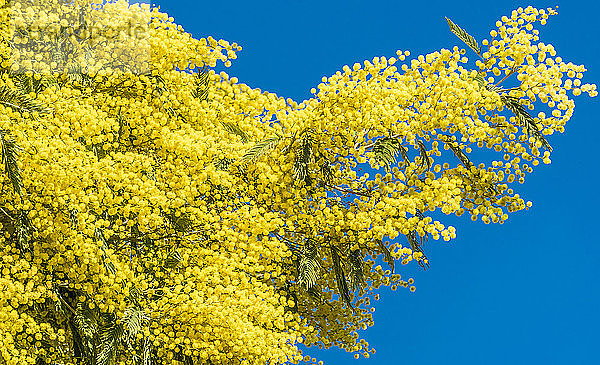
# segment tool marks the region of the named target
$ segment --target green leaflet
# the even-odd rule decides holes
[[[117,324],[113,315],[104,315],[103,325],[99,328],[98,335],[99,337],[101,350],[96,357],[97,365],[112,365],[116,364],[118,349],[121,340],[124,333],[124,329],[122,324]]]
[[[114,314],[99,312],[97,308],[91,309],[86,302],[78,302],[71,318],[71,327],[73,332],[75,344],[75,356],[84,359],[84,364],[95,365],[115,365],[119,357],[119,347],[122,343],[129,351],[133,351],[136,364],[148,365],[152,363],[151,343],[147,337],[141,340],[137,338],[147,324],[149,319],[143,310],[137,307],[126,309],[120,322]]]
[[[484,75],[480,72],[478,72],[476,76],[474,78],[475,81],[477,82],[480,89],[485,86],[486,86],[487,82],[484,77]]]
[[[379,240],[377,242],[379,249],[384,255],[384,261],[387,262],[392,272],[393,274],[395,270],[395,261],[389,249],[385,244],[383,241]]]
[[[148,320],[148,318],[143,310],[134,308],[129,308],[123,313],[122,323],[126,332],[125,341],[131,346],[136,340],[137,334],[141,332],[143,328],[146,324]]]
[[[314,141],[310,132],[305,132],[300,141],[300,144],[296,151],[296,155],[293,168],[294,179],[296,180],[303,181],[307,185],[312,185],[312,179],[309,172],[309,165],[314,162],[315,158],[313,151]]]
[[[320,266],[318,254],[318,250],[316,245],[309,242],[306,243],[298,268],[298,278],[300,285],[304,286],[308,290],[314,287],[316,284],[319,276]]]
[[[26,212],[21,211],[18,216],[15,220],[15,230],[17,245],[23,252],[29,249],[29,244],[31,236],[31,225]]]
[[[69,309],[66,304],[65,300],[62,296],[58,289],[54,288],[55,289],[52,289],[53,294],[56,295],[56,300],[53,300],[54,307],[54,311],[59,315],[65,317],[66,317],[67,313],[67,309]]]
[[[517,120],[517,125],[521,126],[525,126],[526,130],[528,136],[532,135],[542,143],[542,146],[551,152],[552,148],[543,135],[537,126],[533,117],[529,113],[523,104],[521,104],[520,99],[506,93],[513,89],[505,89],[493,84],[489,84],[479,72],[475,78],[478,83],[480,88],[484,87],[488,90],[497,93],[500,97],[500,99],[505,107],[509,109],[515,116]]]
[[[174,213],[169,214],[165,214],[165,216],[171,225],[174,230],[178,232],[185,232],[191,229],[193,223],[190,214],[187,212],[181,212],[178,216]]]
[[[418,140],[418,144],[420,152],[421,161],[420,164],[423,168],[426,164],[428,168],[424,171],[428,171],[431,167],[431,161],[430,161],[428,156],[427,151],[422,141]]]
[[[351,251],[349,258],[349,278],[350,286],[353,291],[360,289],[365,285],[362,262],[363,258],[359,249]]]
[[[308,294],[314,299],[320,303],[322,302],[321,293],[320,291],[315,288],[317,287],[313,287],[307,290]]]
[[[93,77],[87,75],[81,65],[76,64],[74,65],[70,65],[67,70],[66,76],[67,76],[68,83],[81,88],[85,88],[93,85],[94,81]]]
[[[340,297],[349,308],[354,309],[351,302],[350,293],[346,279],[341,264],[341,259],[337,252],[336,248],[332,246],[331,251],[332,262],[338,290]]]
[[[402,146],[401,145],[399,150],[402,155],[403,158],[405,163],[408,165],[410,164],[410,160],[408,156],[408,152],[406,147]]]
[[[418,252],[422,253],[422,257],[423,259],[427,259],[427,258],[419,242],[418,243],[417,235],[415,231],[410,231],[406,236],[413,252]],[[422,260],[419,260],[418,262],[420,266],[424,269],[425,269],[425,265]],[[429,267],[429,265],[427,262],[427,267]]]
[[[386,172],[389,172],[390,165],[393,163],[396,163],[396,157],[399,151],[402,151],[404,156],[406,152],[401,149],[404,148],[400,145],[400,141],[396,138],[390,137],[383,137],[376,140],[373,146],[372,150],[375,158],[379,163],[385,167]],[[408,159],[407,155],[405,159]]]
[[[103,232],[100,228],[96,228],[95,232],[95,236],[96,240],[102,244],[102,252],[103,250],[102,258],[106,269],[111,275],[115,275],[116,273],[116,268],[114,264],[110,259],[107,253],[108,247],[108,245],[103,233]]]
[[[150,340],[149,337],[145,337],[143,341],[142,355],[141,360],[142,360],[140,365],[150,365],[153,363],[152,354],[151,349],[152,351],[152,345]]]
[[[193,97],[201,101],[208,100],[208,94],[209,85],[210,77],[209,70],[206,66],[201,68],[197,74],[195,74],[195,79],[196,87],[192,94]]]
[[[446,21],[447,21],[451,31],[468,46],[472,49],[479,55],[481,54],[481,49],[474,37],[469,34],[464,30],[456,24],[449,19],[450,18],[445,17]]]
[[[16,111],[22,112],[26,112],[44,114],[50,113],[52,110],[44,105],[17,91],[12,90],[4,85],[0,85],[0,103],[11,108]]]
[[[224,171],[228,171],[231,165],[236,160],[225,157],[223,158],[216,158],[213,160],[213,164],[217,170]]]
[[[525,126],[528,136],[532,135],[542,143],[542,146],[551,152],[552,150],[551,146],[544,137],[537,126],[534,119],[528,112],[517,97],[501,94],[500,97],[502,102],[515,116],[519,124],[517,125]]]
[[[240,128],[237,124],[231,122],[221,121],[221,124],[224,128],[226,130],[230,133],[239,136],[244,143],[248,142],[249,140],[249,136],[242,130]]]
[[[172,250],[168,255],[164,262],[164,266],[167,268],[174,268],[178,266],[181,262],[183,259],[181,255],[177,250]]]
[[[13,138],[8,136],[9,132],[3,129],[0,129],[0,145],[1,161],[4,166],[4,170],[12,184],[14,192],[20,195],[23,187],[21,172],[18,163],[19,154],[22,150],[22,148],[16,144]]]
[[[82,354],[88,359],[93,358],[96,351],[96,344],[99,325],[99,316],[97,310],[90,309],[88,305],[82,302],[78,302],[72,317],[72,324],[78,336],[74,336],[74,341],[77,337],[77,346]]]
[[[134,284],[131,285],[129,292],[129,297],[132,302],[137,303],[143,298],[143,293],[141,289],[137,286]]]
[[[460,146],[455,142],[450,139],[450,136],[446,135],[442,135],[440,136],[444,136],[443,142],[450,148],[453,153],[467,169],[470,169],[473,164],[469,159]]]
[[[24,95],[31,93],[37,94],[41,92],[47,88],[58,84],[56,77],[48,75],[42,75],[36,74],[29,76],[25,74],[14,74],[13,79],[18,90]]]
[[[333,167],[331,163],[328,160],[324,159],[320,169],[321,175],[325,184],[329,184],[334,177]]]
[[[243,159],[246,162],[254,162],[260,157],[265,154],[270,150],[274,148],[281,139],[278,135],[273,137],[268,137],[258,142],[253,146],[244,154]]]
[[[95,337],[98,329],[98,322],[99,320],[97,311],[90,309],[86,304],[82,302],[78,302],[74,315],[74,320],[77,326],[79,332],[82,337],[91,339]]]

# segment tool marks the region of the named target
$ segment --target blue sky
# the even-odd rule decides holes
[[[311,354],[331,365],[348,363],[381,364],[600,364],[599,328],[600,270],[600,241],[597,236],[599,195],[597,191],[598,169],[596,129],[600,107],[598,98],[578,97],[575,112],[564,133],[550,136],[548,141],[553,145],[552,164],[539,166],[523,185],[518,185],[522,196],[535,204],[530,210],[513,214],[504,225],[486,225],[481,222],[472,222],[466,217],[449,217],[444,221],[457,227],[457,238],[450,242],[432,241],[426,248],[432,267],[424,273],[416,265],[400,269],[416,279],[417,291],[384,291],[375,314],[375,326],[364,332],[364,336],[378,351],[369,359],[355,360],[346,352],[307,350]],[[534,1],[527,3],[500,0],[479,2],[453,1],[315,1],[309,0],[245,1],[196,1],[170,0],[157,3],[196,38],[209,35],[241,44],[243,48],[233,66],[226,71],[247,84],[301,101],[310,97],[310,89],[343,66],[380,56],[394,56],[396,49],[410,50],[413,56],[461,44],[448,29],[443,16],[447,16],[480,40],[487,37],[496,20],[520,6],[551,7],[559,5],[559,15],[551,18],[541,33],[542,41],[553,44],[564,60],[587,66],[586,82],[600,83],[599,43],[596,37],[600,3],[589,1]]]

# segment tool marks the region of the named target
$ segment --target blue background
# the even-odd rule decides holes
[[[369,359],[356,360],[343,351],[309,349],[308,353],[332,365],[349,363],[381,364],[600,364],[600,317],[598,306],[600,284],[598,224],[599,214],[597,136],[599,100],[583,96],[576,99],[576,110],[564,133],[548,137],[554,148],[551,165],[540,165],[519,189],[525,199],[534,202],[532,209],[512,214],[504,225],[488,225],[452,216],[443,221],[457,228],[457,238],[451,242],[431,241],[426,248],[432,267],[423,273],[416,265],[401,268],[403,277],[414,276],[418,291],[399,290],[395,292],[384,290],[375,314],[375,326],[362,333],[378,352]],[[246,84],[301,101],[310,97],[310,89],[343,66],[380,56],[394,56],[397,49],[410,50],[413,56],[462,44],[449,30],[443,16],[447,16],[479,39],[488,38],[496,20],[520,6],[551,7],[559,5],[559,15],[552,17],[541,32],[542,41],[553,44],[566,62],[584,63],[588,70],[584,82],[600,83],[599,43],[597,36],[599,4],[591,1],[545,2],[480,1],[335,1],[284,0],[272,1],[198,1],[170,0],[157,3],[196,38],[210,35],[244,46],[228,73]]]

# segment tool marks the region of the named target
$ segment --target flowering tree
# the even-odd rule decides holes
[[[563,131],[575,108],[570,95],[597,95],[596,86],[580,83],[585,67],[564,62],[551,45],[539,42],[536,27],[556,11],[521,8],[497,22],[490,39],[478,41],[448,18],[449,27],[478,59],[471,69],[463,48],[445,49],[407,61],[408,51],[343,68],[310,91],[315,96],[301,104],[239,83],[236,78],[211,70],[221,61],[228,67],[241,46],[209,37],[195,40],[157,8],[120,1],[98,4],[85,0],[3,0],[1,4],[0,131],[2,170],[0,177],[0,320],[0,364],[274,364],[306,362],[297,345],[336,347],[367,357],[372,350],[357,332],[373,324],[373,304],[380,286],[414,288],[412,279],[404,280],[396,263],[430,265],[423,251],[424,239],[455,239],[455,230],[428,216],[436,210],[502,224],[510,213],[530,206],[513,189],[539,162],[550,163],[551,148],[544,136]],[[485,148],[498,160],[480,162],[473,150]]]

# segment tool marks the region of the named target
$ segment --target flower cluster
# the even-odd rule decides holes
[[[504,223],[510,213],[530,207],[512,187],[540,162],[549,163],[551,148],[545,137],[561,131],[573,114],[574,102],[567,94],[597,96],[596,85],[580,83],[585,67],[563,62],[551,45],[538,42],[537,24],[544,24],[554,10],[519,9],[497,23],[483,49],[464,36],[479,58],[472,69],[462,48],[445,49],[410,60],[408,50],[345,67],[311,90],[314,97],[301,103],[250,87],[223,72],[208,70],[220,61],[227,67],[241,46],[211,37],[194,39],[158,8],[119,1],[109,3],[42,1],[37,5],[15,0],[0,4],[0,130],[3,164],[0,176],[0,358],[6,364],[70,364],[92,358],[99,364],[176,363],[275,364],[317,361],[303,354],[298,345],[340,348],[367,357],[374,351],[358,332],[372,325],[379,287],[415,289],[413,278],[403,278],[394,263],[430,265],[423,248],[428,237],[448,241],[456,237],[456,229],[430,217],[432,212],[469,216],[487,223]],[[489,149],[480,156],[500,156],[488,163],[474,161],[475,149]],[[108,24],[141,26],[130,34]],[[531,116],[537,100],[551,110]]]

